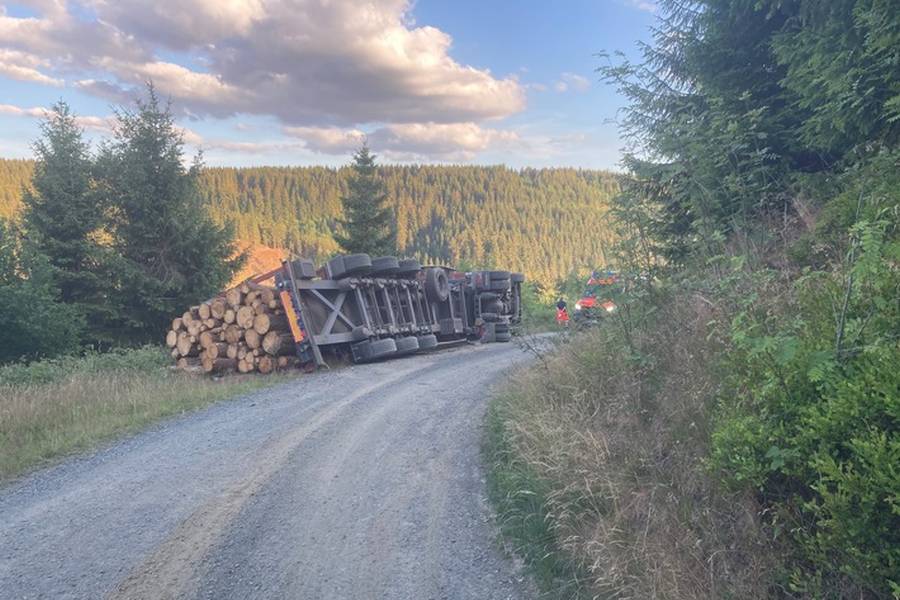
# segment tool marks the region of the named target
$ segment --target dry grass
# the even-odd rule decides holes
[[[701,299],[673,303],[646,328],[624,336],[621,328],[608,326],[576,336],[538,366],[526,371],[513,387],[495,402],[490,417],[488,456],[492,463],[492,489],[504,529],[519,544],[519,550],[541,571],[544,586],[559,597],[700,599],[704,598],[761,598],[770,595],[766,587],[773,565],[754,499],[720,490],[704,467],[709,435],[707,421],[719,377],[709,369],[717,345],[708,339],[705,324],[713,317]],[[545,523],[535,538],[534,519]],[[558,557],[548,569],[546,556]]]
[[[117,436],[138,430],[159,419],[199,408],[214,402],[282,381],[286,377],[233,377],[216,380],[167,369],[165,356],[156,349],[142,349],[107,357],[95,356],[78,359],[68,359],[23,367],[6,367],[0,371],[0,480],[13,477],[56,457],[88,448]]]

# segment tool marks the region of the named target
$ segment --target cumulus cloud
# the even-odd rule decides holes
[[[64,84],[63,80],[51,77],[41,72],[38,67],[48,66],[49,62],[33,55],[13,50],[0,48],[0,75],[13,79],[60,87]]]
[[[554,88],[557,92],[562,93],[569,91],[584,92],[590,88],[590,81],[583,76],[568,72],[561,73],[561,75],[559,80],[554,84]]]
[[[226,116],[241,113],[274,115],[290,125],[352,125],[368,122],[422,123],[427,122],[454,123],[506,117],[524,108],[524,89],[513,76],[498,78],[488,71],[458,63],[449,54],[452,38],[439,29],[409,23],[410,0],[381,0],[363,3],[352,0],[156,0],[83,0],[82,4],[94,13],[97,19],[83,19],[69,13],[63,0],[31,2],[42,14],[35,18],[0,17],[0,48],[31,53],[51,62],[56,72],[103,73],[104,86],[84,86],[85,91],[97,91],[106,97],[127,92],[129,88],[151,77],[161,91],[197,115]],[[159,59],[159,50],[187,52],[196,60],[172,62]]]
[[[23,117],[35,119],[42,119],[47,117],[49,113],[49,109],[42,107],[22,107],[6,104],[0,104],[0,114],[12,116]],[[76,124],[85,129],[107,132],[112,132],[114,121],[113,117],[87,116],[76,116],[75,119]]]
[[[472,160],[478,152],[517,141],[519,136],[514,132],[480,127],[476,122],[446,124],[436,123],[393,124],[379,127],[368,133],[355,129],[308,127],[287,127],[285,133],[302,139],[307,149],[324,154],[346,154],[355,150],[365,141],[377,152],[395,160],[426,160],[431,159],[462,162]]]

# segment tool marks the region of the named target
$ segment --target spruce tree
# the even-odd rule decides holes
[[[29,243],[46,259],[61,301],[73,305],[92,322],[100,320],[105,302],[103,291],[105,284],[102,272],[104,252],[97,240],[104,226],[105,213],[103,204],[93,190],[91,174],[92,162],[87,144],[83,139],[83,133],[68,105],[61,101],[53,106],[41,127],[43,136],[34,145],[36,160],[31,189],[24,192],[24,224]]]
[[[354,154],[353,173],[348,182],[349,189],[348,194],[341,199],[344,212],[344,219],[340,221],[344,231],[343,235],[336,235],[335,239],[347,253],[367,253],[372,256],[391,255],[396,253],[396,229],[393,211],[387,204],[387,196],[382,181],[378,178],[375,156],[370,153],[369,147],[365,144]]]
[[[183,139],[168,105],[161,105],[153,87],[149,84],[147,101],[137,101],[135,111],[122,109],[118,112],[114,141],[102,149],[98,160],[103,190],[113,208],[114,243],[118,256],[117,308],[126,328],[121,331],[129,339],[157,339],[171,316],[185,307],[209,297],[225,287],[243,260],[243,256],[237,257],[230,228],[217,226],[211,219],[198,186],[201,163],[199,155],[189,169],[183,164]]]

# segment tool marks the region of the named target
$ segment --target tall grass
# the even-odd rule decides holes
[[[284,377],[235,377],[216,380],[169,369],[167,355],[158,348],[148,348],[62,358],[26,364],[10,365],[0,368],[0,479],[10,478],[59,456],[88,448],[116,436],[136,431],[159,419],[199,408],[215,401],[231,397],[284,380]]]
[[[703,325],[711,318],[702,302],[683,297],[652,318],[652,326],[630,330],[605,322],[604,326],[579,335],[521,373],[512,386],[492,403],[487,439],[491,495],[497,505],[501,524],[550,596],[570,598],[765,598],[771,554],[754,498],[722,490],[705,465],[710,435],[707,416],[717,388],[717,374],[710,371],[716,346]]]

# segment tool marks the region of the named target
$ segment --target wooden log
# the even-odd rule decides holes
[[[214,298],[210,303],[210,316],[215,319],[222,320],[228,307],[225,299],[221,298]]]
[[[180,317],[173,319],[171,327],[171,329],[177,332],[181,330],[183,326],[183,322],[181,317]]]
[[[227,291],[225,296],[226,302],[231,308],[236,309],[242,305],[243,293],[239,287],[237,287]]]
[[[244,360],[248,354],[248,347],[244,344],[239,344],[236,356],[239,360]]]
[[[264,355],[264,353],[262,349],[258,347],[250,350],[254,357],[259,357],[263,355]]]
[[[219,340],[219,335],[222,329],[211,329],[213,330],[208,330],[201,333],[198,338],[198,342],[202,348],[206,348],[211,345],[217,343]]]
[[[220,323],[216,320],[211,317],[204,320],[203,324],[206,328],[211,329],[217,326]]]
[[[237,325],[244,329],[251,329],[254,325],[254,313],[252,308],[248,306],[242,306],[237,310],[236,319]]]
[[[268,305],[269,309],[274,311],[274,310],[278,309],[279,305],[279,304],[278,300],[273,300],[268,303]]]
[[[190,311],[187,311],[182,314],[181,320],[185,328],[193,321],[193,317]]]
[[[260,297],[263,302],[268,305],[275,300],[276,296],[276,290],[272,288],[268,287],[264,287],[260,293]]]
[[[253,322],[253,327],[259,334],[263,335],[267,333],[271,330],[288,331],[288,323],[287,319],[284,315],[268,314],[255,315]]]
[[[170,348],[174,348],[177,344],[178,336],[178,332],[174,329],[167,332],[166,339],[166,345]]]
[[[244,334],[244,330],[236,324],[230,324],[225,329],[225,341],[229,343],[237,343],[242,339]]]
[[[232,344],[227,344],[226,355],[229,358],[237,358],[238,350],[238,346],[237,342]]]
[[[253,306],[258,300],[258,293],[256,290],[252,290],[247,293],[244,299],[244,305],[249,306]]]
[[[207,358],[202,364],[203,370],[208,373],[214,373],[218,374],[231,372],[237,369],[238,365],[238,360],[231,358]]]
[[[200,319],[203,320],[210,318],[211,314],[210,305],[205,302],[198,306],[198,314]]]
[[[226,310],[223,319],[224,323],[229,324],[234,323],[236,318],[236,311],[230,308]]]
[[[211,359],[215,359],[227,356],[227,350],[229,345],[225,343],[215,343],[205,348],[206,355]]]
[[[263,314],[267,314],[272,312],[267,303],[257,302],[254,307],[254,311],[255,315]]]
[[[288,333],[282,333],[273,329],[264,335],[262,342],[262,348],[268,355],[277,356],[284,354],[289,354],[295,350],[292,335]]]
[[[201,323],[192,320],[187,327],[187,331],[189,335],[194,336],[198,336],[201,331]]]
[[[274,370],[275,364],[272,358],[268,356],[263,356],[259,358],[257,367],[260,373],[265,374],[271,373]]]
[[[201,365],[201,359],[196,357],[182,357],[177,360],[176,365],[179,369],[187,369],[194,368]]]
[[[254,362],[245,360],[239,360],[238,363],[238,371],[242,373],[247,373],[252,372],[256,368]]]
[[[191,342],[190,337],[183,337],[178,339],[177,346],[179,353],[182,357],[198,356],[200,352],[200,345]]]
[[[261,343],[261,338],[260,334],[253,329],[247,329],[244,333],[244,338],[245,342],[250,349],[255,349],[260,347]]]
[[[180,354],[177,347],[176,347],[171,350],[170,354],[172,358],[177,359],[180,357]]]

